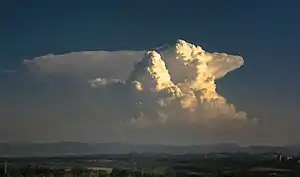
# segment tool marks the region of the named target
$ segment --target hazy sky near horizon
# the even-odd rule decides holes
[[[160,2],[148,1],[75,1],[61,0],[45,1],[31,0],[27,1],[13,0],[0,2],[0,112],[0,141],[52,141],[67,140],[100,142],[105,141],[123,141],[127,142],[193,144],[224,141],[233,141],[241,143],[257,143],[280,144],[297,142],[300,129],[299,91],[300,87],[299,61],[300,35],[299,10],[300,2],[293,0],[282,1],[276,0],[232,1],[194,1],[188,2],[176,0]],[[239,110],[247,112],[248,117],[259,117],[259,125],[246,131],[233,131],[223,136],[215,135],[214,130],[201,132],[200,127],[168,127],[161,131],[140,129],[136,130],[119,130],[119,126],[113,126],[105,111],[105,106],[114,107],[114,120],[119,118],[116,112],[126,108],[126,95],[113,92],[114,99],[110,98],[102,105],[105,96],[110,95],[90,88],[87,80],[97,76],[90,71],[97,71],[98,77],[119,78],[124,79],[132,70],[137,58],[132,59],[128,53],[120,55],[114,52],[113,57],[107,57],[102,53],[98,55],[82,53],[84,51],[117,51],[124,50],[134,52],[134,56],[142,55],[137,52],[160,46],[166,43],[173,43],[178,39],[183,39],[201,47],[210,52],[222,52],[242,56],[245,62],[243,67],[229,73],[223,78],[217,81],[217,91]],[[40,56],[53,55],[45,57],[43,67],[32,70],[24,61],[41,61]],[[101,65],[94,65],[93,57],[107,60]],[[80,52],[65,56],[61,61],[58,54],[67,54],[72,52]],[[120,107],[120,101],[125,105]],[[120,60],[119,56],[125,59]]]

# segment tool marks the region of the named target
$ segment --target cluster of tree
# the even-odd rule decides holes
[[[170,168],[167,169],[161,173],[159,173],[149,170],[131,169],[125,169],[115,168],[111,171],[113,172],[109,175],[112,177],[204,177],[203,174],[196,173],[192,173],[185,171],[177,172]],[[207,176],[208,175],[204,176],[207,177]]]
[[[31,168],[33,167],[20,167],[18,168],[11,168],[7,170],[6,175],[4,171],[5,170],[0,170],[0,177],[110,177],[110,174],[105,171],[106,170],[92,170],[85,168],[78,167],[69,169],[61,168],[55,168],[37,167]]]
[[[227,173],[222,173],[221,171],[213,173],[198,173],[187,171],[176,171],[168,169],[162,173],[158,174],[153,171],[144,170],[132,168],[115,168],[109,173],[104,170],[92,170],[84,168],[61,169],[57,168],[56,169],[48,168],[40,168],[42,167],[32,168],[25,167],[23,168],[16,168],[10,169],[5,177],[64,177],[233,177],[237,176],[250,177],[257,177],[255,176],[264,177],[268,177],[272,174],[265,172],[258,172],[254,173],[244,169],[237,169],[231,172]],[[288,174],[284,174],[281,176],[294,177],[299,177],[300,175],[299,173],[290,173]],[[2,170],[0,177],[4,176]],[[274,173],[273,176],[277,176]]]
[[[0,171],[0,177],[201,177],[204,176],[196,173],[184,172],[178,172],[178,173],[170,168],[160,173],[155,172],[150,170],[133,168],[113,168],[110,173],[104,170],[93,170],[85,168],[78,167],[69,169],[57,168],[35,167],[20,167],[16,168],[10,168],[5,176],[2,168]]]

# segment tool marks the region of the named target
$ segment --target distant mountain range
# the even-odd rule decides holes
[[[13,157],[36,156],[50,156],[79,155],[107,154],[125,154],[134,152],[137,153],[164,153],[181,154],[185,153],[192,154],[220,153],[236,153],[241,152],[255,154],[270,152],[279,152],[288,155],[300,155],[300,145],[280,146],[241,146],[237,144],[231,143],[227,143],[208,145],[194,145],[186,146],[164,145],[149,145],[135,144],[113,143],[91,143],[69,142],[58,142],[56,143],[0,143],[0,157]]]

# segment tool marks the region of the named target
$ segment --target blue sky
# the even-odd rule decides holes
[[[23,67],[22,61],[51,53],[58,54],[81,51],[108,50],[125,50],[147,49],[167,43],[173,42],[180,38],[201,46],[206,50],[236,54],[243,56],[246,64],[240,69],[233,72],[218,82],[218,91],[238,108],[246,111],[251,115],[261,117],[265,124],[274,124],[274,128],[284,126],[284,131],[289,131],[289,126],[299,123],[300,78],[298,68],[300,62],[298,54],[300,46],[300,25],[299,21],[300,13],[300,2],[291,0],[284,1],[274,0],[261,1],[257,0],[205,1],[200,0],[187,2],[178,0],[160,2],[144,1],[71,1],[64,0],[42,1],[36,0],[22,1],[13,0],[0,3],[0,70],[19,70]],[[4,100],[9,100],[13,103],[20,102],[20,98],[37,87],[33,84],[25,84],[25,74],[21,72],[14,73],[1,72],[0,95],[6,99],[2,99],[1,104],[5,104]],[[27,93],[18,90],[20,83],[26,86]],[[6,115],[10,115],[11,108],[2,110]],[[17,103],[14,109],[19,110]]]

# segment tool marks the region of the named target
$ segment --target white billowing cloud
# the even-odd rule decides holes
[[[119,79],[108,79],[102,78],[99,78],[91,80],[89,82],[91,86],[95,88],[99,87],[103,87],[108,85],[116,83],[116,84],[121,83],[125,83],[125,82]]]
[[[124,89],[129,92],[124,94],[130,94],[133,102],[128,104],[133,106],[135,111],[138,112],[132,115],[139,115],[132,118],[132,123],[140,125],[144,125],[153,123],[172,124],[179,122],[184,123],[197,123],[204,124],[214,122],[212,123],[231,121],[248,121],[247,114],[236,110],[234,105],[227,103],[226,99],[216,92],[216,87],[215,80],[219,79],[229,72],[242,66],[244,62],[242,57],[221,53],[210,53],[203,50],[200,46],[196,46],[182,40],[178,40],[174,46],[168,46],[160,48],[157,50],[150,50],[146,52],[142,60],[136,64],[128,79],[124,82],[124,86],[131,89]],[[93,81],[92,87],[96,87],[97,79]],[[103,79],[99,79],[99,85],[103,85]]]
[[[99,126],[106,127],[113,127],[118,130],[121,135],[125,137],[127,129],[131,134],[127,132],[129,137],[135,136],[139,139],[144,139],[143,135],[148,136],[153,135],[153,139],[163,139],[162,135],[173,134],[185,140],[186,138],[183,134],[198,136],[232,136],[223,132],[225,131],[237,136],[243,132],[235,133],[242,129],[244,134],[248,133],[244,127],[254,120],[249,118],[245,112],[236,110],[235,106],[227,102],[225,98],[217,93],[215,80],[220,79],[228,73],[242,66],[244,62],[243,57],[222,53],[212,53],[205,51],[202,47],[191,44],[183,40],[179,40],[173,45],[165,46],[146,51],[111,51],[77,52],[60,55],[48,55],[24,61],[25,66],[32,72],[44,75],[54,74],[65,75],[74,75],[90,88],[83,90],[77,96],[84,100],[84,103],[72,101],[72,103],[85,106],[85,112],[92,116],[93,125],[99,120]],[[76,111],[80,112],[80,107],[75,107]]]

